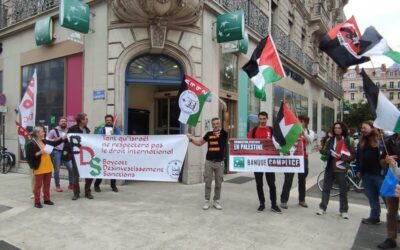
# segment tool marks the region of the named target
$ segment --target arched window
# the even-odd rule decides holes
[[[167,56],[163,55],[159,55],[147,54],[138,57],[132,60],[128,66],[126,72],[126,83],[146,83],[159,84],[177,85],[181,83],[183,76],[183,71],[179,63],[173,59]]]

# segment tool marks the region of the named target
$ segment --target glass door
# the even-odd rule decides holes
[[[156,98],[156,121],[155,134],[159,135],[180,134],[180,124],[178,120],[179,116],[179,112],[177,106],[177,95],[173,96],[168,96],[161,98]]]

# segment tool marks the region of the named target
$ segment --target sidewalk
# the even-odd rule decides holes
[[[291,249],[351,249],[359,227],[361,218],[369,214],[369,206],[349,204],[349,221],[339,218],[338,201],[331,201],[326,215],[320,216],[315,215],[320,198],[306,197],[309,208],[302,208],[297,205],[297,176],[294,180],[288,210],[283,210],[283,214],[276,214],[270,211],[269,192],[265,182],[266,204],[267,210],[257,214],[258,201],[253,174],[240,173],[225,175],[225,181],[234,181],[238,177],[249,177],[250,181],[240,184],[224,182],[221,199],[223,210],[211,209],[207,211],[202,210],[204,199],[204,184],[186,185],[176,183],[142,182],[137,181],[120,187],[120,193],[113,193],[109,186],[103,185],[101,193],[93,193],[94,201],[83,198],[72,202],[72,192],[55,193],[53,185],[51,194],[56,206],[46,206],[42,209],[34,208],[30,190],[30,175],[9,173],[5,175],[0,175],[0,239],[22,249],[71,249],[75,250],[84,249]],[[317,154],[312,154],[310,160],[310,173],[308,178],[307,189],[315,184],[317,175],[322,169]],[[284,174],[277,174],[277,186],[278,204]],[[6,211],[4,206],[13,207]],[[64,191],[67,184],[63,181]]]

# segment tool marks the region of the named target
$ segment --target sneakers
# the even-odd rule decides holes
[[[112,191],[115,192],[119,192],[118,188],[116,187],[112,187]]]
[[[62,187],[61,189],[60,185],[57,185],[55,189],[57,193],[58,192],[63,192]]]
[[[380,219],[368,218],[363,218],[362,221],[363,224],[374,225],[379,225],[380,223]]]
[[[69,186],[68,184],[68,190],[73,190],[74,186],[75,185],[70,184]]]
[[[76,200],[80,198],[80,196],[78,195],[74,195],[72,198],[72,200]]]
[[[215,200],[213,203],[213,207],[217,209],[218,210],[222,210],[222,206],[220,204],[219,200]]]
[[[280,208],[276,205],[272,205],[271,207],[271,211],[279,214],[282,214],[282,212]]]
[[[94,191],[97,192],[101,192],[101,190],[99,186],[94,186]]]
[[[52,200],[49,200],[42,202],[47,205],[54,205],[54,202],[50,201]]]
[[[260,205],[257,210],[258,212],[262,212],[265,208],[265,205],[264,204],[260,204]]]
[[[281,202],[280,207],[284,209],[288,209],[288,207],[287,203],[282,203]]]
[[[42,204],[39,202],[40,203],[36,203],[35,202],[34,207],[39,208],[43,208]]]
[[[324,210],[320,208],[320,209],[316,211],[317,216],[318,215],[322,215],[325,214],[325,210]]]
[[[202,208],[204,209],[202,210],[208,210],[209,209],[211,205],[209,200],[206,200],[205,203]]]
[[[397,245],[396,241],[395,241],[391,239],[386,239],[386,240],[378,245],[378,248],[383,249],[389,249],[396,248],[397,246]]]
[[[300,202],[299,201],[299,206],[306,208],[308,207],[307,203],[304,201]]]
[[[342,212],[341,215],[342,218],[345,219],[349,219],[349,216],[347,212]]]

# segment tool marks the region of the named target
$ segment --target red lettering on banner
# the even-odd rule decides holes
[[[80,162],[82,166],[87,165],[89,164],[91,159],[95,156],[93,149],[89,147],[85,146],[81,146],[80,149]],[[85,162],[83,158],[83,155],[84,151],[85,151],[90,154],[90,160]]]

